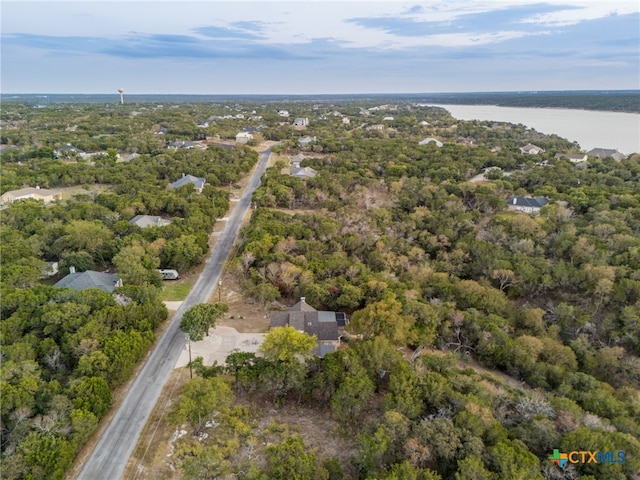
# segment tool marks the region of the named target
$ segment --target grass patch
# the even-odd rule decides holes
[[[190,280],[166,281],[164,282],[160,297],[162,301],[181,301],[185,299],[189,293],[193,285],[194,280],[188,279]]]

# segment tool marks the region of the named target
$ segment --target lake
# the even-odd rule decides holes
[[[583,150],[587,151],[593,148],[605,148],[616,149],[627,155],[640,151],[640,114],[630,113],[564,109],[504,107],[479,105],[463,105],[429,104],[429,106],[441,107],[449,111],[453,117],[462,120],[483,120],[507,122],[515,124],[522,124],[545,134],[556,134],[573,142],[577,142]]]

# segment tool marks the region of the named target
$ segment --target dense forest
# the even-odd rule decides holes
[[[207,253],[210,227],[228,209],[228,188],[254,165],[258,155],[248,146],[221,147],[247,125],[255,128],[253,143],[273,140],[276,159],[254,196],[255,210],[231,265],[247,296],[268,309],[276,301],[289,306],[302,296],[317,309],[348,313],[346,347],[319,359],[310,355],[310,343],[295,332],[271,330],[260,354],[232,353],[224,368],[195,363],[196,378],[189,383],[166,421],[176,425],[190,424],[194,434],[179,439],[174,462],[185,478],[416,479],[582,478],[637,479],[640,464],[640,156],[623,160],[595,159],[577,165],[555,155],[578,151],[572,142],[518,125],[453,119],[446,111],[406,102],[372,110],[362,101],[320,104],[124,105],[54,105],[43,108],[15,104],[3,110],[3,192],[29,185],[45,188],[82,187],[83,192],[52,205],[28,199],[0,210],[2,269],[2,456],[8,478],[60,478],[111,402],[112,389],[123,382],[152,343],[157,326],[167,317],[158,295],[157,267],[186,271],[197,266]],[[251,409],[239,404],[302,405],[333,419],[341,426],[334,434],[353,443],[354,453],[348,460],[329,457],[286,429],[257,430]],[[64,273],[69,267],[118,271],[125,284],[114,296],[101,292],[54,289],[41,277],[47,261],[59,261]],[[548,459],[554,451],[623,452],[625,462],[572,463],[561,470]],[[549,202],[536,215],[508,210],[506,200],[515,196],[545,197]],[[208,179],[203,191],[165,188],[185,172]],[[127,221],[137,214],[159,215],[173,221],[169,226],[140,229]],[[288,160],[298,154],[318,175],[304,179],[288,175]],[[55,158],[55,150],[68,143],[86,152],[104,151],[97,158]],[[311,121],[303,130],[276,113],[282,108]],[[204,141],[204,149],[165,148],[174,141]],[[532,142],[546,150],[540,155],[524,155],[519,148]],[[207,421],[221,432],[203,439]],[[419,145],[426,136],[443,142]],[[314,139],[303,148],[302,136]]]

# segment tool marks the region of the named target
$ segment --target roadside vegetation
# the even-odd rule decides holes
[[[580,167],[554,155],[579,150],[561,137],[543,135],[523,125],[456,121],[444,110],[405,103],[381,108],[366,102],[315,104],[104,106],[55,105],[40,109],[14,104],[2,110],[2,144],[16,146],[3,153],[2,193],[27,185],[48,188],[102,184],[107,191],[77,196],[49,206],[30,199],[1,210],[2,298],[2,456],[7,478],[60,478],[110,405],[112,389],[127,379],[152,342],[155,330],[168,314],[160,301],[158,267],[190,272],[205,258],[212,224],[228,207],[228,188],[254,165],[258,155],[248,146],[225,148],[212,142],[204,149],[165,149],[165,141],[230,140],[246,125],[263,125],[255,139],[280,142],[273,149],[283,160],[302,153],[302,164],[319,172],[313,179],[288,176],[284,160],[268,170],[254,197],[255,209],[230,266],[243,283],[243,293],[268,313],[274,301],[292,305],[302,296],[316,309],[347,312],[350,341],[340,350],[321,359],[310,357],[306,342],[274,329],[261,355],[238,352],[228,358],[226,367],[196,364],[197,378],[188,384],[166,421],[188,433],[175,440],[176,452],[169,461],[186,478],[414,479],[582,478],[635,479],[640,468],[640,158],[591,160]],[[326,417],[347,454],[329,453],[284,422],[261,425],[255,410],[267,406],[288,412],[298,407]],[[41,279],[47,261],[59,261],[62,270],[115,270],[124,280],[119,299],[102,292],[53,289]],[[547,459],[555,450],[626,451],[625,463],[569,465],[563,472]],[[529,195],[550,200],[537,216],[507,210],[506,198]],[[101,159],[54,158],[54,149],[68,142],[85,151],[105,150]],[[165,189],[184,173],[208,178],[201,195],[191,188]],[[171,218],[172,225],[140,229],[127,221],[139,213]],[[302,131],[276,113],[283,108],[312,122]],[[541,155],[522,155],[519,148],[531,142],[545,149]],[[444,146],[417,144],[427,136],[440,140]],[[489,168],[490,181],[469,181]],[[141,154],[125,163],[117,158],[126,153]],[[303,135],[316,138],[303,148],[298,141]]]

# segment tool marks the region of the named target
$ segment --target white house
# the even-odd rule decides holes
[[[304,117],[299,117],[301,118],[296,118],[293,123],[293,126],[302,127],[308,126],[309,125],[309,121],[308,118]]]
[[[244,131],[237,133],[235,138],[237,143],[245,144],[254,138],[252,134],[249,132]]]
[[[542,148],[532,144],[528,144],[520,148],[521,153],[531,155],[536,155],[542,153],[544,153],[545,150]]]
[[[41,189],[41,188],[37,186],[35,187],[28,187],[16,190],[5,192],[0,198],[0,205],[3,206],[19,200],[31,199],[40,200],[47,204],[62,198],[62,193],[56,190]]]
[[[438,148],[441,148],[443,145],[443,143],[435,138],[429,137],[419,142],[419,145],[423,146],[431,143],[435,144]]]

